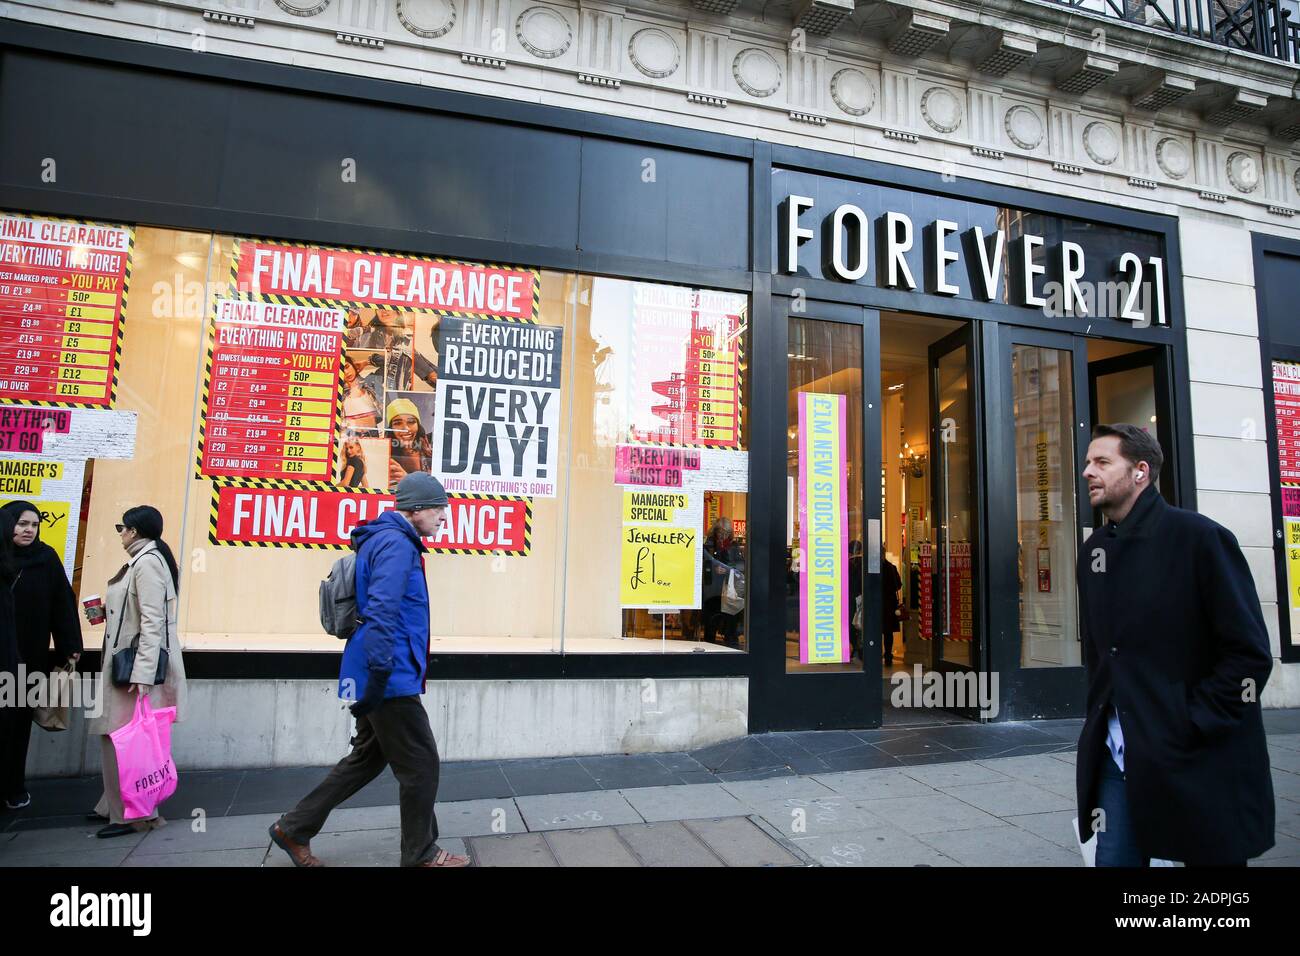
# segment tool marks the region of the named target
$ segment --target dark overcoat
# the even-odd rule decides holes
[[[1123,735],[1127,794],[1137,842],[1149,857],[1204,864],[1239,862],[1262,854],[1274,845],[1274,799],[1259,698],[1272,666],[1267,633],[1253,579],[1233,533],[1203,515],[1169,506],[1152,486],[1143,493],[1122,522],[1103,525],[1082,545],[1077,565],[1084,658],[1088,676],[1087,712],[1076,764],[1080,830],[1092,826],[1111,705],[1117,706]]]

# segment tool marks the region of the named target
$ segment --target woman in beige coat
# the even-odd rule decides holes
[[[130,559],[108,583],[105,604],[107,616],[100,682],[101,716],[90,721],[88,732],[100,735],[104,792],[91,817],[108,823],[96,833],[101,838],[119,836],[162,825],[162,819],[156,812],[153,817],[128,823],[125,819],[115,751],[110,734],[132,721],[139,693],[147,693],[152,708],[177,707],[177,721],[184,715],[186,687],[182,650],[176,627],[179,571],[169,546],[162,540],[163,520],[160,512],[149,506],[140,506],[127,511],[117,529]],[[112,658],[130,648],[135,641],[137,649],[129,687],[114,686],[112,679]],[[168,650],[165,680],[155,684],[162,648]]]

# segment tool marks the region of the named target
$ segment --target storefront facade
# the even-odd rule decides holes
[[[1079,474],[1092,425],[1121,419],[1151,427],[1167,454],[1160,492],[1233,528],[1253,569],[1278,660],[1264,703],[1300,703],[1289,601],[1285,471],[1270,363],[1294,361],[1284,260],[1300,236],[1285,213],[1300,204],[1296,157],[1270,139],[1259,151],[1268,206],[1246,191],[1220,201],[1182,181],[1158,120],[1107,122],[1107,106],[1025,100],[1033,79],[995,94],[972,79],[928,78],[922,60],[884,56],[874,73],[842,49],[791,51],[775,79],[827,87],[778,124],[757,108],[770,55],[751,32],[708,33],[736,52],[732,103],[700,86],[685,113],[647,100],[611,108],[611,98],[654,93],[677,33],[645,11],[576,10],[582,58],[617,18],[630,62],[577,74],[580,91],[525,103],[526,77],[480,84],[463,58],[460,78],[422,84],[360,58],[308,57],[309,70],[254,56],[228,13],[204,17],[212,53],[135,41],[136,4],[120,10],[110,36],[92,35],[80,14],[40,26],[17,4],[0,23],[0,195],[14,288],[62,238],[119,258],[81,266],[90,313],[63,311],[52,365],[35,344],[0,372],[6,408],[68,410],[47,449],[5,446],[11,474],[59,464],[40,485],[13,485],[42,501],[80,595],[96,594],[122,561],[111,526],[143,500],[160,507],[184,571],[180,615],[197,713],[189,766],[328,764],[347,743],[348,715],[333,698],[339,645],[318,626],[315,593],[352,525],[386,507],[403,471],[432,469],[453,492],[452,525],[431,547],[431,713],[448,759],[684,749],[763,730],[879,727],[890,708],[939,707],[996,720],[1079,715],[1085,689],[1073,595],[1075,549],[1096,521]],[[567,7],[521,6],[504,71],[559,69]],[[85,746],[42,742],[37,767],[63,774],[88,769]],[[945,141],[988,110],[1006,114],[989,146]],[[1230,147],[1188,131],[1186,156],[1219,150],[1233,188],[1243,176]],[[891,565],[904,617],[894,635],[884,625]],[[307,13],[269,14],[281,51]],[[740,118],[714,120],[709,94]]]

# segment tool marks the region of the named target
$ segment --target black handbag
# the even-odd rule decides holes
[[[126,607],[130,594],[130,584],[123,606],[117,635],[114,640],[114,654],[111,661],[111,681],[114,686],[123,687],[130,686],[139,644],[139,635],[137,634],[129,647],[121,651],[116,650],[119,645]],[[152,684],[157,685],[165,682],[168,664],[168,647],[170,638],[169,625],[169,617],[164,606],[165,634],[164,644],[159,650],[158,666]]]

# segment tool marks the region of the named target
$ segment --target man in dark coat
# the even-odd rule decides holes
[[[1150,858],[1183,861],[1192,865],[1240,865],[1268,850],[1274,844],[1274,800],[1259,699],[1272,666],[1266,629],[1251,574],[1233,534],[1205,516],[1167,505],[1155,487],[1164,457],[1157,443],[1146,431],[1127,423],[1094,428],[1084,473],[1090,501],[1107,520],[1080,548],[1077,565],[1084,657],[1089,680],[1086,721],[1080,737],[1077,764],[1077,793],[1080,828],[1098,833],[1097,866],[1146,866]]]

